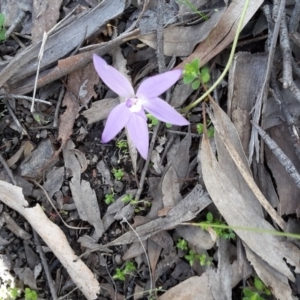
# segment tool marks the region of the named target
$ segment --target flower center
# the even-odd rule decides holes
[[[135,97],[136,98],[130,98],[126,100],[126,105],[132,113],[133,112],[139,112],[142,108],[142,103],[140,99]]]

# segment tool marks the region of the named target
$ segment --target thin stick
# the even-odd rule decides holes
[[[124,220],[135,234],[139,240],[140,242],[146,257],[147,262],[149,270],[150,284],[150,290],[154,289],[153,288],[152,273],[151,268],[150,261],[145,248],[141,239],[138,234],[135,230],[130,224],[124,216],[122,216],[123,218],[123,222]]]
[[[51,294],[53,300],[57,300],[58,299],[57,296],[56,289],[54,285],[53,281],[47,260],[45,255],[40,244],[39,237],[35,230],[33,229],[32,229],[36,246],[36,249],[40,256],[43,267],[46,275],[47,281],[48,282]]]
[[[17,99],[22,100],[32,101],[32,97],[22,95],[10,94],[6,94],[4,95],[0,95],[0,99],[7,98],[13,98]],[[53,104],[51,102],[39,99],[35,99],[36,102],[44,103],[44,104],[52,106]]]
[[[47,192],[44,188],[43,186],[42,186],[36,181],[32,179],[28,179],[31,181],[39,187],[44,193],[47,199],[59,217],[64,225],[69,228],[71,229],[80,230],[85,229],[83,230],[91,229],[88,227],[76,227],[68,225],[63,219],[58,211],[55,206],[53,202],[49,196]]]
[[[17,185],[16,181],[13,174],[11,170],[7,164],[6,161],[1,154],[0,152],[0,162],[3,166],[7,173],[11,181],[14,185]]]

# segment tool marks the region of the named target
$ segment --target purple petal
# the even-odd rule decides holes
[[[155,117],[161,121],[165,122],[170,124],[183,126],[184,125],[189,125],[189,122],[182,116],[171,106],[166,102],[160,98],[156,97],[148,100],[149,99],[144,99],[143,102],[143,106],[145,110],[146,110]]]
[[[94,54],[93,57],[94,66],[98,74],[104,83],[112,90],[119,95],[125,98],[129,98],[134,96],[135,94],[132,86],[125,76],[123,75],[118,71],[114,68],[108,65],[105,60],[98,56]]]
[[[177,70],[173,70],[168,72],[151,77],[143,81],[139,87],[136,94],[137,96],[141,96],[145,98],[153,98],[158,96],[165,92],[167,90],[178,81],[182,73],[182,70],[178,69]]]
[[[126,127],[127,127],[129,135],[133,143],[142,157],[146,160],[148,155],[149,141],[149,136],[147,123],[145,119],[138,114],[134,113],[130,119]]]
[[[128,122],[132,114],[126,106],[126,103],[122,103],[113,108],[108,117],[104,130],[102,134],[102,142],[105,143],[109,142],[112,139],[123,129]]]

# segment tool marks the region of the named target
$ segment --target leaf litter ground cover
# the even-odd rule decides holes
[[[300,2],[274,1],[264,5],[262,1],[235,1],[231,2],[194,0],[106,1],[23,1],[1,1],[1,36],[0,101],[0,299],[285,299],[298,299],[300,262],[299,237],[300,156],[299,143],[299,34],[298,30]]]

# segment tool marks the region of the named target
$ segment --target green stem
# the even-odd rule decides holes
[[[227,73],[230,67],[233,60],[235,51],[237,44],[239,36],[245,17],[249,3],[250,0],[246,0],[243,9],[241,16],[235,36],[230,54],[230,56],[226,65],[225,68],[220,76],[217,80],[202,96],[186,107],[182,109],[182,113],[187,114],[192,108],[198,104],[208,96],[221,82]]]
[[[181,223],[180,225],[200,226],[207,227],[223,229],[240,230],[253,231],[251,232],[264,233],[279,236],[292,238],[296,239],[300,239],[300,234],[296,234],[292,233],[282,232],[274,230],[270,230],[257,228],[248,227],[236,226],[232,226],[220,224],[208,224],[204,222],[203,223],[199,222],[201,223]]]

